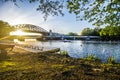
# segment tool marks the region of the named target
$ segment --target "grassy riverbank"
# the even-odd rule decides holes
[[[81,59],[77,59],[71,58],[67,56],[62,55],[54,53],[31,53],[18,48],[16,48],[12,51],[10,53],[9,51],[7,55],[3,54],[1,58],[0,65],[0,80],[120,80],[120,64],[105,64],[101,62],[99,61],[101,60],[95,60]],[[0,55],[1,57],[1,53]]]

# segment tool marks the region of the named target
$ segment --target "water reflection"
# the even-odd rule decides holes
[[[49,41],[45,42],[37,42],[31,43],[31,44],[39,46],[55,47],[57,47],[61,49],[62,50],[66,50],[68,51],[70,56],[72,57],[79,58],[85,57],[89,54],[97,55],[95,56],[98,57],[102,59],[103,61],[107,61],[105,60],[110,56],[116,57],[115,58],[117,62],[120,62],[120,45],[118,44],[104,43],[98,43],[100,44],[96,43],[85,43],[81,41],[64,42],[60,41]]]

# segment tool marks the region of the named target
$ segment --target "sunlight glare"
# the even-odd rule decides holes
[[[10,32],[10,35],[18,35],[21,36],[26,34],[21,30],[16,30],[18,31]]]
[[[16,31],[10,32],[10,35],[14,35],[21,36],[33,36],[31,35],[37,36],[41,36],[43,34],[37,33],[33,33],[23,32],[22,30],[18,30]]]

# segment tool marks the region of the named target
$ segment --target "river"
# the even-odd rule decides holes
[[[52,47],[56,47],[62,49],[60,50],[64,50],[68,51],[69,55],[70,56],[76,58],[80,58],[85,57],[90,54],[95,55],[97,57],[101,58],[102,60],[102,61],[106,62],[106,59],[110,56],[114,57],[116,60],[116,62],[120,62],[120,43],[118,43],[114,42],[116,43],[104,42],[101,43],[96,41],[92,41],[88,43],[89,42],[79,41],[75,41],[77,40],[69,42],[57,41],[48,41],[44,42],[38,41],[34,42],[30,42],[30,44],[37,46],[41,46]]]

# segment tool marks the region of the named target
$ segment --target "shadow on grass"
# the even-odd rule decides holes
[[[8,55],[7,51],[3,50],[0,50],[0,61],[2,61],[10,59],[10,57]]]
[[[92,56],[87,57],[89,58],[82,59],[78,59],[72,58],[68,56],[55,53],[35,53],[25,52],[19,49],[17,49],[17,52],[12,52],[15,54],[10,54],[4,53],[6,54],[0,54],[0,59],[4,60],[0,63],[1,64],[0,69],[0,80],[36,80],[119,80],[120,78],[120,64],[111,64],[113,65],[104,64],[99,60],[95,60],[97,59]],[[21,53],[22,52],[24,53]],[[8,60],[10,61],[7,61]],[[2,66],[4,67],[1,67]]]

